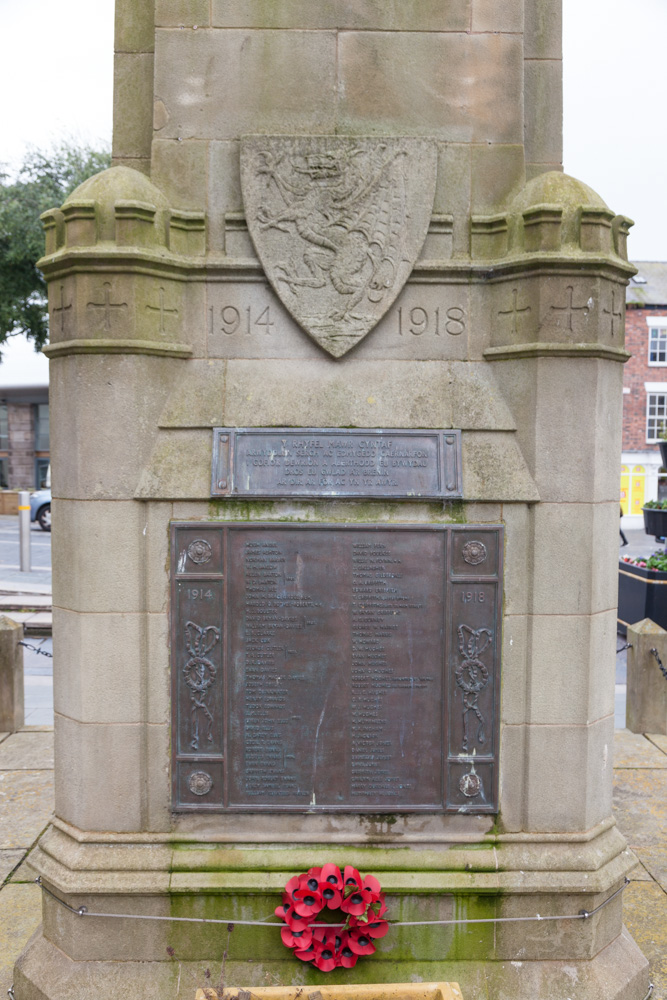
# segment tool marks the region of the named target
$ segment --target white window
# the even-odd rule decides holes
[[[667,390],[664,392],[651,392],[647,393],[647,423],[646,438],[647,442],[657,442],[661,432],[667,429]]]
[[[649,344],[648,359],[649,366],[667,366],[667,317],[661,317],[651,316],[646,318],[649,329],[648,344]]]

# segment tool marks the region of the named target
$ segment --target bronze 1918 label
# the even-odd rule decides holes
[[[420,431],[372,429],[356,430],[269,428],[215,428],[214,433],[211,493],[215,496],[262,497],[370,497],[401,499],[428,498],[456,498],[462,495],[461,468],[461,431]]]
[[[496,794],[501,528],[490,526],[411,527],[303,525],[224,525],[205,522],[175,525],[172,540],[173,761],[174,809],[382,812],[393,811],[495,811]]]

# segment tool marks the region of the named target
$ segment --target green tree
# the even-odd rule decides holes
[[[76,146],[69,142],[62,142],[50,150],[29,149],[15,179],[10,180],[6,173],[0,173],[0,346],[10,336],[24,332],[34,343],[37,351],[48,341],[48,316],[46,284],[35,263],[44,253],[44,236],[39,216],[46,210],[61,205],[70,192],[90,176],[110,166],[110,152],[88,146]]]

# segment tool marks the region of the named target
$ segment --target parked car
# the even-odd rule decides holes
[[[43,531],[51,531],[51,489],[47,488],[38,491],[30,495],[30,516],[31,522],[37,521]]]

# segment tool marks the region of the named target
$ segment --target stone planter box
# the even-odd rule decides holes
[[[618,632],[625,635],[627,631],[627,626],[648,618],[667,630],[667,572],[647,569],[621,561],[619,565],[619,583],[617,624]]]
[[[666,537],[667,533],[667,510],[643,507],[643,512],[645,532],[658,538]]]

